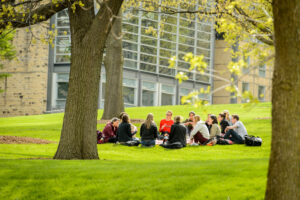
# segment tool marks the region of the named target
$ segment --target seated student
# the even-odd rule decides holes
[[[195,112],[191,111],[189,114],[189,118],[187,119],[183,122],[186,127],[187,127],[188,134],[189,136],[193,128],[193,121],[195,114]]]
[[[205,122],[206,127],[207,125],[208,131],[210,131],[211,127],[212,126],[208,124],[209,119],[211,114],[209,114],[208,113],[207,118]]]
[[[171,127],[171,131],[170,131],[168,143],[166,144],[160,145],[166,148],[181,148],[186,146],[186,127],[182,124],[181,123],[181,117],[179,116],[177,116],[174,118],[175,122]]]
[[[135,135],[137,132],[137,127],[129,122],[131,127],[131,131],[132,135]],[[119,116],[119,118],[121,121],[122,123],[122,116],[126,114],[127,115],[129,115],[125,112],[121,112]]]
[[[209,135],[209,131],[207,127],[203,121],[200,121],[200,116],[196,115],[194,118],[194,128],[191,133],[191,137],[190,135],[191,140],[190,142],[192,145],[193,141],[193,139],[196,144],[201,143],[199,144],[204,144],[208,141],[210,137]]]
[[[161,138],[160,136],[161,140],[164,136],[170,135],[169,134],[171,131],[171,127],[174,123],[174,121],[172,119],[172,111],[167,111],[166,115],[166,119],[162,119],[160,122],[160,127],[159,131],[161,134]]]
[[[119,125],[117,132],[117,140],[122,144],[123,144],[129,141],[133,140],[133,135],[131,131],[131,126],[129,122],[129,116],[127,114],[123,114],[122,117],[122,121]]]
[[[225,116],[225,120],[227,120],[230,126],[234,125],[232,123],[232,117],[229,112],[228,110],[224,110],[223,112]]]
[[[211,114],[208,120],[208,124],[211,125],[210,134],[210,139],[212,139],[218,136],[221,136],[221,132],[220,128],[218,124],[217,117],[215,115]]]
[[[117,140],[116,135],[117,137],[117,131],[119,124],[119,120],[118,118],[114,118],[110,121],[112,122],[107,123],[105,127],[102,132],[103,136],[103,143],[115,143]]]
[[[225,134],[225,129],[229,126],[230,126],[228,122],[225,118],[225,114],[224,113],[220,113],[218,117],[218,120],[220,124],[221,128],[221,133],[224,134]]]
[[[232,126],[228,126],[225,130],[226,133],[224,137],[225,139],[229,139],[233,142],[237,144],[244,144],[244,138],[247,134],[247,131],[245,127],[241,121],[239,121],[239,116],[237,115],[232,115],[232,121],[233,125]]]
[[[155,139],[157,138],[158,134],[158,130],[156,125],[154,121],[153,120],[154,117],[152,113],[149,113],[146,120],[142,125],[140,129],[141,142],[142,146],[155,146]]]

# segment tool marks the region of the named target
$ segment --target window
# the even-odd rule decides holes
[[[132,106],[136,105],[136,93],[137,81],[135,79],[131,79],[123,78],[123,97],[125,106]]]
[[[156,83],[148,82],[144,81],[143,83],[142,81],[142,106],[155,106],[156,104],[156,95],[157,87]]]
[[[182,98],[183,96],[187,96],[191,91],[190,89],[184,88],[180,88],[179,90],[180,102],[179,102],[182,106]]]
[[[249,83],[245,82],[243,82],[242,85],[242,91],[243,95],[244,93],[249,91]],[[244,103],[248,101],[249,99],[248,98],[244,99],[243,97],[242,102]]]
[[[57,94],[57,98],[60,99],[65,99],[67,98],[68,88],[68,82],[61,82],[57,83],[58,85]]]
[[[266,64],[263,64],[259,66],[259,76],[262,77],[266,77]]]
[[[258,100],[261,101],[265,101],[265,86],[259,86],[258,89]]]
[[[69,74],[65,73],[61,73],[56,75],[57,79],[56,80],[57,85],[56,100],[56,104],[55,108],[58,109],[64,109],[65,107],[66,100],[68,92],[68,86]]]
[[[175,103],[175,88],[174,86],[166,85],[162,84],[161,87],[161,103],[162,107],[164,105],[174,105]]]
[[[249,74],[250,72],[250,58],[249,55],[246,59],[246,57],[243,58],[245,63],[246,63],[246,66],[242,68],[243,75],[244,74]]]

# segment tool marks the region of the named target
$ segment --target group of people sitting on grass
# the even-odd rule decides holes
[[[189,118],[182,122],[182,116],[176,116],[172,119],[173,111],[167,111],[166,118],[161,120],[159,130],[155,123],[153,114],[149,113],[144,123],[142,123],[140,130],[140,139],[136,137],[137,127],[130,123],[130,119],[128,114],[124,112],[120,114],[119,118],[114,118],[108,123],[106,125],[102,133],[98,131],[98,143],[119,143],[124,145],[133,146],[140,145],[150,147],[159,144],[166,148],[180,148],[185,147],[188,143],[192,146],[203,145],[207,145],[211,146],[217,144],[243,144],[247,133],[247,131],[244,125],[239,119],[239,115],[230,115],[228,111],[226,110],[217,116],[213,114],[208,114],[208,117],[206,121],[202,121],[199,115],[192,111],[189,114]]]

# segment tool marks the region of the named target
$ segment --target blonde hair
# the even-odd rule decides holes
[[[170,110],[169,109],[166,113],[166,114],[171,113],[169,114],[173,115],[173,112]]]
[[[200,117],[201,116],[197,115],[195,117],[194,115],[195,122],[196,122],[200,121]]]
[[[146,121],[143,123],[145,124],[147,129],[149,129],[153,123],[154,115],[151,113],[150,112],[147,116]]]
[[[223,112],[225,116],[226,121],[227,120],[230,120],[230,114],[228,110],[224,110]]]

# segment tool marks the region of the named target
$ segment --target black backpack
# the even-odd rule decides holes
[[[260,137],[256,137],[252,135],[246,135],[245,138],[245,145],[248,146],[261,146],[262,144],[262,139]]]

